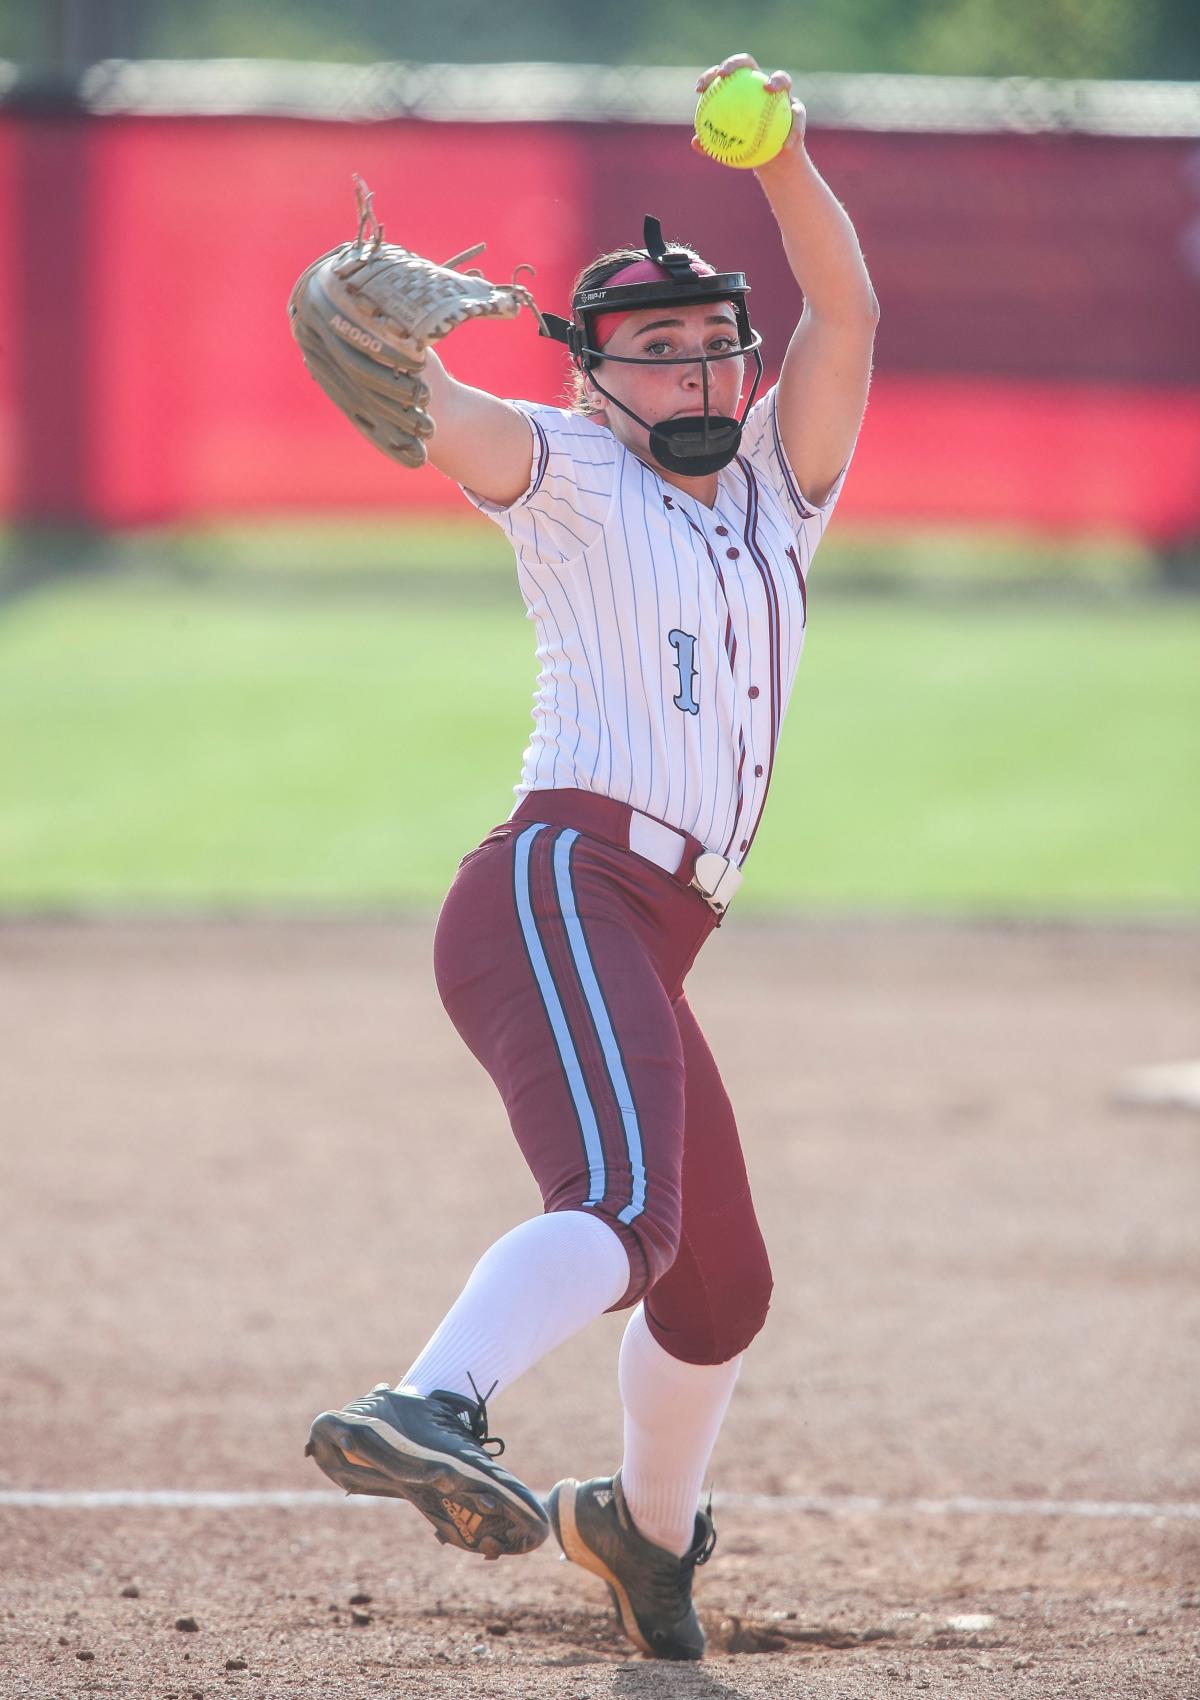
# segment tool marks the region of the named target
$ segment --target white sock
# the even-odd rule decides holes
[[[501,1392],[538,1360],[617,1302],[627,1288],[630,1275],[628,1257],[621,1239],[602,1219],[582,1211],[571,1210],[544,1215],[522,1223],[493,1244],[477,1264],[456,1302],[396,1389],[427,1395],[440,1388],[474,1398],[472,1378],[480,1396]]]
[[[680,1557],[692,1546],[697,1508],[707,1467],[741,1367],[742,1354],[720,1365],[695,1365],[673,1358],[654,1340],[640,1304],[634,1311],[624,1333],[619,1359],[619,1388],[624,1407],[624,1453],[620,1479],[635,1525],[646,1539]]]

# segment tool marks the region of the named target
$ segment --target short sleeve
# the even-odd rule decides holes
[[[773,385],[751,410],[742,434],[741,450],[758,475],[765,478],[777,497],[795,533],[822,531],[840,496],[853,454],[841,471],[824,503],[818,506],[805,495],[787,458],[780,435],[776,410],[777,386]]]
[[[555,563],[579,557],[602,533],[612,501],[617,455],[615,440],[608,429],[567,410],[518,401],[512,403],[527,418],[534,441],[530,482],[525,492],[505,508],[461,486],[470,503],[504,529],[520,556],[527,553],[539,560]]]

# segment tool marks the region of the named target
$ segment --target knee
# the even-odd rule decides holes
[[[744,1352],[763,1327],[773,1291],[773,1277],[761,1242],[746,1248],[746,1254],[718,1269],[703,1270],[684,1255],[660,1287],[648,1295],[644,1304],[647,1321],[657,1341],[676,1358],[695,1364],[721,1364]]]
[[[721,1326],[715,1343],[719,1353],[711,1361],[722,1362],[746,1349],[763,1328],[769,1309],[773,1291],[773,1275],[765,1254],[760,1262],[743,1272],[733,1291],[728,1313],[720,1318]]]
[[[703,1346],[703,1356],[693,1357],[692,1361],[716,1364],[725,1362],[746,1350],[763,1327],[768,1313],[773,1290],[773,1277],[765,1255],[761,1260],[731,1273],[713,1296]]]

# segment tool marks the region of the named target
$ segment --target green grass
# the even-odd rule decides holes
[[[533,633],[513,588],[481,596],[468,583],[430,595],[287,595],[131,575],[76,578],[9,604],[0,617],[0,907],[435,904],[458,857],[508,811],[526,737],[534,676]],[[823,555],[813,587],[810,636],[741,907],[830,906],[838,909],[945,912],[1160,914],[1200,910],[1200,605],[1130,597],[1092,606],[1024,601],[822,600]]]
[[[494,525],[464,508],[460,513],[417,519],[342,517],[231,523],[192,528],[151,529],[104,538],[63,531],[36,535],[0,528],[0,592],[8,579],[60,569],[65,561],[101,562],[123,570],[141,570],[190,582],[247,578],[332,579],[343,585],[438,579],[452,575],[511,582],[512,555],[503,533]],[[1154,583],[1159,568],[1151,551],[1129,538],[1055,540],[1021,532],[848,526],[839,521],[821,547],[822,573],[830,592],[907,589],[917,586],[949,591],[1037,585],[1101,591],[1120,591]]]

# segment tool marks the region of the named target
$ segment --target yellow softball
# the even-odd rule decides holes
[[[788,91],[766,91],[766,74],[744,66],[716,79],[701,93],[695,112],[695,132],[703,151],[718,162],[735,168],[754,169],[775,157],[786,143],[793,121]]]

